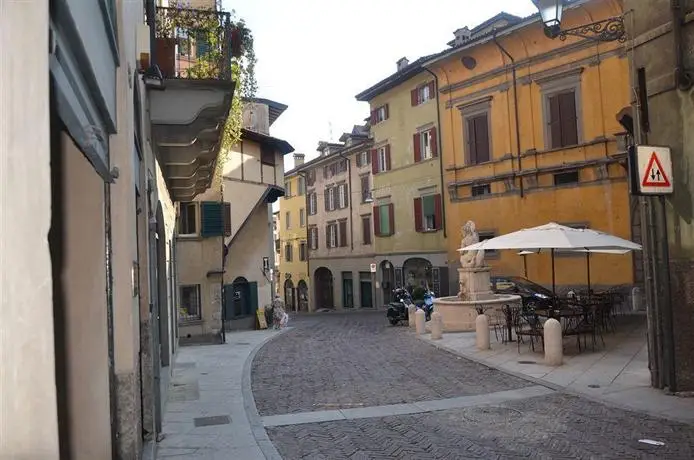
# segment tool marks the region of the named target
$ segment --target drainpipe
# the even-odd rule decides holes
[[[676,59],[675,76],[679,91],[688,91],[694,84],[692,77],[686,70],[684,64],[684,53],[682,41],[682,28],[684,21],[684,12],[681,4],[681,0],[671,0],[670,4],[672,15],[674,46],[675,55]]]
[[[112,420],[116,420],[117,414],[117,408],[116,393],[117,395],[114,361],[115,348],[114,343],[113,290],[113,269],[112,264],[113,250],[112,246],[111,195],[110,183],[104,183],[104,203],[105,225],[105,248],[106,298],[108,358],[108,376],[110,392],[109,399],[109,403]],[[110,427],[111,431],[111,445],[113,458],[117,458],[117,451],[118,435],[116,423],[111,423]]]
[[[508,52],[497,40],[496,33],[493,36],[493,41],[502,52],[510,59],[512,66],[513,95],[514,101],[515,128],[516,140],[516,144],[518,163],[520,197],[524,198],[524,187],[523,178],[519,175],[522,171],[522,163],[521,144],[519,124],[519,114],[517,90],[517,76],[515,59]]]
[[[347,179],[349,210],[349,218],[348,220],[350,224],[350,245],[352,252],[354,249],[353,226],[352,214],[353,206],[353,198],[351,192],[352,188],[351,187],[352,184],[351,179],[351,163],[347,157],[341,152],[337,154],[342,158],[346,160],[348,165],[348,181]]]
[[[220,316],[222,324],[221,325],[221,332],[222,344],[226,344],[226,336],[225,323],[226,319],[225,314],[225,297],[226,297],[224,289],[224,275],[227,249],[225,241],[225,233],[223,228],[221,240],[222,256],[221,261],[222,263],[220,277],[220,296],[221,312]],[[225,214],[224,197],[224,176],[222,172],[220,182],[220,201],[222,212],[223,226],[225,226],[225,219],[224,212]],[[228,219],[232,219],[230,215]]]
[[[435,78],[435,85],[437,117],[437,139],[438,149],[442,150],[441,122],[440,111],[439,86],[438,76],[426,67],[423,69]],[[447,239],[446,220],[446,214],[445,210],[446,204],[444,197],[445,198],[443,158],[442,152],[439,152],[440,183],[442,198],[441,202],[442,212],[442,221],[443,237]]]
[[[297,173],[304,178],[305,211],[306,239],[306,264],[307,274],[306,274],[309,287],[307,288],[309,297],[313,286],[312,279],[310,271],[310,240],[308,231],[309,229],[309,218],[310,214],[309,209],[309,199],[307,177],[307,172],[301,171]],[[299,311],[299,303],[297,301],[297,310],[295,311]],[[309,305],[307,305],[307,310],[311,311],[310,310]],[[298,300],[300,301],[300,297]],[[351,205],[351,199],[350,202]],[[298,289],[297,292],[298,295]]]

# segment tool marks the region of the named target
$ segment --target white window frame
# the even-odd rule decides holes
[[[384,104],[383,106],[381,106],[376,110],[377,114],[376,118],[378,123],[382,122],[386,120],[386,109]]]
[[[417,93],[418,101],[418,105],[421,104],[425,103],[431,99],[430,88],[429,84],[427,84],[419,87]]]
[[[335,210],[335,187],[330,187],[328,190],[328,195],[326,198],[328,201],[328,210],[331,211]]]
[[[432,131],[428,130],[420,133],[420,144],[421,160],[431,159],[433,157],[433,153],[431,147],[431,141]]]
[[[317,212],[317,196],[315,192],[311,192],[309,195],[309,215],[315,215]]]
[[[364,167],[368,165],[369,163],[369,155],[368,151],[364,151],[359,154],[361,157],[361,162],[360,160],[361,167]]]
[[[317,249],[317,244],[318,228],[316,227],[311,227],[309,230],[309,245],[310,249],[315,250]]]
[[[387,163],[386,147],[384,145],[383,147],[379,147],[377,152],[379,153],[377,155],[378,159],[378,172],[382,172],[386,171]]]
[[[347,207],[346,200],[346,184],[340,184],[338,187],[338,207],[339,209],[343,209]]]
[[[338,239],[338,228],[336,223],[332,223],[334,224],[329,224],[328,231],[329,235],[328,246],[329,248],[333,248],[337,247]]]
[[[198,202],[188,202],[186,203],[182,203],[181,206],[185,205],[194,208],[195,212],[195,227],[194,232],[190,233],[183,233],[181,225],[181,214],[179,210],[178,226],[178,230],[179,236],[197,236],[200,232],[201,223],[200,216],[200,207]]]

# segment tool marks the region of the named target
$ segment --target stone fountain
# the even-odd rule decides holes
[[[457,296],[443,297],[434,300],[434,311],[438,311],[442,315],[444,332],[466,332],[475,330],[475,321],[480,309],[490,316],[495,311],[501,313],[503,305],[521,304],[522,300],[520,296],[495,294],[491,290],[491,284],[490,280],[491,268],[484,262],[484,250],[476,251],[461,251],[459,273],[459,292]],[[468,221],[462,228],[461,249],[479,242],[479,237],[474,222]]]

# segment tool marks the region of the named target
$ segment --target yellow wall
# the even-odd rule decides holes
[[[492,231],[497,235],[553,221],[560,223],[587,223],[589,227],[631,239],[629,199],[624,169],[614,156],[619,150],[615,134],[624,131],[615,118],[615,114],[629,103],[629,85],[628,62],[617,44],[596,44],[573,38],[563,41],[545,38],[540,23],[535,24],[498,39],[517,63],[520,146],[523,176],[524,198],[520,196],[521,177],[513,173],[504,183],[504,175],[518,170],[513,90],[510,63],[495,44],[491,42],[462,50],[445,60],[432,64],[431,68],[439,77],[444,176],[446,185],[465,184],[447,190],[447,222],[449,263],[456,264],[459,256],[460,229],[466,220],[475,220],[479,231]],[[581,82],[577,97],[579,108],[579,146],[549,151],[545,145],[542,84],[559,75],[573,75]],[[466,165],[464,158],[464,121],[458,106],[486,101],[490,108],[491,161],[480,165]],[[612,285],[633,282],[632,256],[594,255],[591,264],[592,284]],[[618,3],[595,1],[578,10],[567,10],[564,27],[579,23],[619,14]],[[584,284],[587,277],[584,257],[557,257],[557,284]],[[523,259],[512,251],[503,251],[489,261],[497,274],[523,274]],[[546,284],[551,284],[551,263],[548,255],[528,255],[528,278]],[[557,187],[553,186],[553,174],[557,168],[573,164],[581,169],[579,185]],[[472,198],[470,182],[491,183],[491,195]],[[461,56],[473,56],[478,64],[472,71],[461,65]]]
[[[306,208],[306,201],[305,188],[303,194],[299,195],[299,174],[289,175],[285,177],[285,183],[290,182],[292,196],[286,196],[280,199],[280,210],[278,224],[280,243],[280,258],[278,283],[280,295],[284,298],[284,285],[286,281],[286,274],[291,274],[291,279],[295,289],[299,281],[304,280],[310,288],[307,261],[299,261],[299,243],[307,240],[307,224],[308,216]],[[286,262],[285,247],[286,243],[291,243],[293,248],[292,262]],[[305,216],[304,225],[300,226],[300,209],[304,209]],[[288,211],[290,215],[290,228],[287,228],[286,215]]]
[[[394,205],[395,234],[388,237],[375,237],[375,254],[385,254],[415,252],[430,252],[443,250],[445,246],[442,231],[430,233],[419,233],[415,231],[414,205],[412,200],[424,194],[423,188],[430,187],[425,193],[435,191],[441,194],[440,156],[441,146],[438,147],[438,157],[417,163],[414,160],[413,136],[419,128],[429,124],[433,127],[437,125],[436,102],[435,97],[424,103],[414,107],[411,106],[411,90],[434,79],[432,75],[424,71],[411,79],[380,95],[370,101],[371,111],[387,103],[389,107],[389,118],[371,127],[374,138],[374,149],[389,143],[391,154],[391,171],[373,175],[373,197],[376,205],[390,203]]]

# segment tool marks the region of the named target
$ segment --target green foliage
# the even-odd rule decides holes
[[[425,289],[420,286],[416,287],[412,290],[412,297],[413,301],[419,301],[424,300],[425,290]]]

